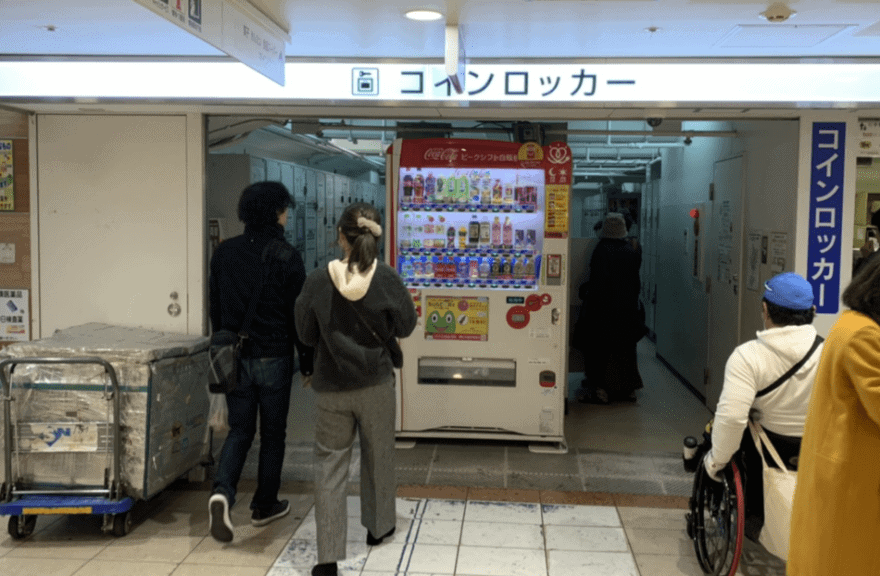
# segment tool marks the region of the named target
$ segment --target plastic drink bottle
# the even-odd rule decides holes
[[[510,183],[506,183],[503,188],[503,203],[509,206],[514,204],[514,186]]]
[[[481,263],[479,266],[479,274],[480,278],[488,278],[489,274],[490,266],[487,258],[483,258]]]
[[[480,247],[487,247],[491,245],[491,226],[489,222],[487,217],[484,216],[482,221],[480,223],[480,237],[479,241]]]
[[[512,223],[509,217],[506,217],[504,222],[503,229],[503,245],[508,248],[513,248],[513,228]]]
[[[480,235],[480,225],[475,216],[474,219],[469,223],[468,230],[468,248],[474,248],[478,247],[479,243]]]
[[[429,203],[435,202],[436,198],[436,178],[432,175],[434,174],[429,172],[425,180],[424,190],[425,194],[425,201]]]
[[[492,225],[492,246],[497,248],[501,246],[502,240],[502,228],[499,216],[495,216]]]

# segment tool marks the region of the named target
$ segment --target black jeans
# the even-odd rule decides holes
[[[226,494],[231,506],[234,504],[237,485],[255,435],[258,413],[260,424],[260,445],[257,486],[250,508],[269,509],[277,502],[285,451],[286,429],[292,382],[292,357],[243,359],[239,382],[234,391],[226,395],[229,417],[230,431],[224,443],[214,481],[213,492]]]

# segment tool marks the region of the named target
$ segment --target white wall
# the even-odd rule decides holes
[[[793,121],[726,123],[687,122],[685,130],[737,130],[738,138],[697,138],[690,147],[665,149],[663,153],[659,200],[659,219],[656,274],[657,286],[656,322],[657,354],[665,360],[695,388],[702,391],[708,348],[708,297],[705,284],[705,273],[699,278],[693,277],[691,243],[694,225],[689,211],[703,202],[709,208],[709,193],[715,162],[741,155],[745,156],[746,172],[744,208],[744,238],[750,229],[770,230],[787,233],[789,240],[787,254],[788,270],[794,269],[794,238],[798,188],[798,123]],[[741,319],[742,339],[753,339],[759,317],[754,314],[763,292],[746,290],[744,278],[740,293],[744,311]],[[714,254],[706,251],[703,256],[704,267],[713,261]]]
[[[48,336],[55,330],[93,321],[191,334],[204,334],[207,325],[204,246],[206,235],[204,204],[204,118],[199,114],[180,116],[118,115],[38,115],[32,123],[31,138],[36,144],[36,162],[32,171],[35,189],[33,205],[39,216],[32,221],[32,236],[39,259],[33,263],[35,279],[33,309],[39,310],[40,323],[34,338]],[[179,313],[172,312],[171,304],[179,306]]]

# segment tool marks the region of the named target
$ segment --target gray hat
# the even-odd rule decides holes
[[[607,214],[603,224],[600,236],[606,239],[622,239],[627,237],[627,229],[624,217],[619,213],[613,212]]]

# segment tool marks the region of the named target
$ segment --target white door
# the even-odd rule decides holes
[[[720,396],[723,383],[725,363],[732,351],[740,342],[740,325],[742,278],[743,208],[744,187],[743,156],[714,163],[714,196],[709,234],[706,238],[705,254],[709,256],[705,270],[705,274],[710,285],[709,302],[707,378],[705,394],[709,408],[714,410]]]
[[[186,333],[188,313],[187,262],[187,161],[186,116],[39,116],[37,125],[39,238],[40,331],[45,338],[57,329],[89,322],[102,322]],[[204,299],[197,297],[193,299],[200,307]]]

